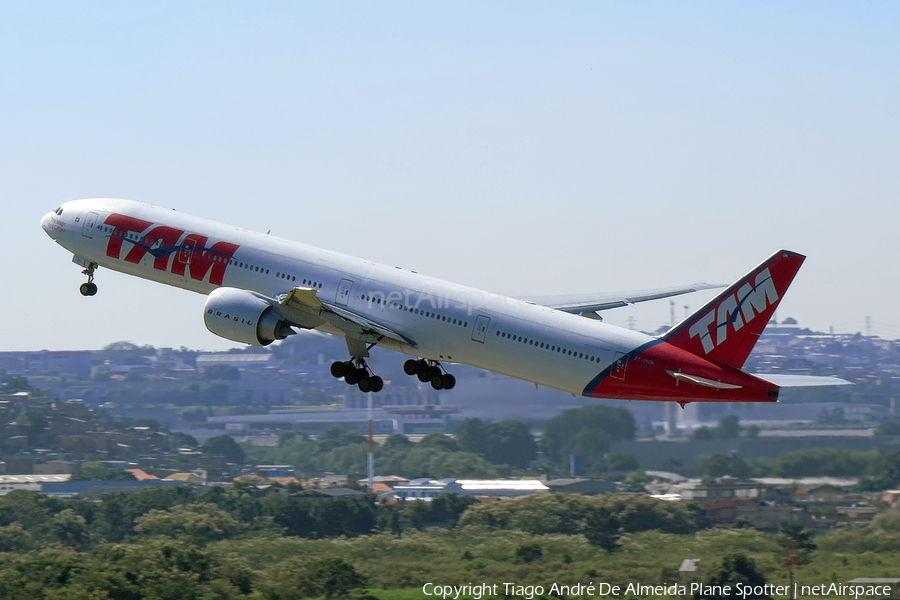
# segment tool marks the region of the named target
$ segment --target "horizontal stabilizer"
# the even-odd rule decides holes
[[[739,389],[743,386],[723,382],[695,375],[672,371],[666,371],[677,380],[693,383],[699,385],[716,389],[725,389],[730,390],[735,389]]]
[[[852,382],[832,376],[815,376],[782,374],[753,374],[754,376],[774,384],[782,388],[813,387],[834,386],[853,385]]]

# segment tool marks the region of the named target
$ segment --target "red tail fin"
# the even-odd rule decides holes
[[[780,250],[703,307],[662,336],[663,341],[693,353],[726,365],[741,368],[766,325],[769,321],[804,260],[805,256],[785,250]]]

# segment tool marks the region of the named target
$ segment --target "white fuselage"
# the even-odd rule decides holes
[[[378,345],[413,356],[431,360],[466,364],[579,395],[585,393],[585,387],[617,358],[653,341],[653,337],[571,314],[387,266],[158,207],[126,200],[95,199],[71,201],[44,217],[42,224],[50,236],[72,253],[79,264],[95,263],[101,267],[204,294],[222,286],[254,291],[273,299],[297,287],[318,289],[318,297],[385,326],[409,339],[414,345],[385,338]],[[205,260],[190,259],[191,253],[183,250],[188,245],[208,247]],[[133,221],[135,229],[107,224],[113,214]],[[341,336],[343,332],[326,323],[314,328]],[[148,231],[156,231],[156,237],[146,235]]]

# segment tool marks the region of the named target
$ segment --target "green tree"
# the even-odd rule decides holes
[[[202,450],[207,454],[211,455],[222,456],[230,462],[237,464],[244,464],[246,457],[244,451],[231,436],[224,434],[207,439],[201,446]]]
[[[873,435],[880,436],[900,436],[900,421],[890,421],[879,424],[875,429]]]
[[[527,424],[521,421],[507,420],[496,423],[491,423],[478,419],[470,418],[464,420],[457,430],[456,435],[459,446],[463,451],[472,452],[481,456],[490,462],[497,464],[505,464],[517,467],[524,467],[534,460],[537,450],[537,446]]]
[[[188,486],[174,486],[170,487],[152,487],[138,493],[128,494],[117,494],[104,497],[98,508],[92,527],[108,541],[115,542],[120,541],[126,537],[134,534],[135,519],[153,509],[166,510],[174,506],[194,502],[195,498],[193,490]]]
[[[379,507],[376,523],[376,530],[389,532],[399,537],[402,533],[401,515],[399,510],[393,507]]]
[[[71,509],[66,509],[53,516],[53,532],[58,541],[67,546],[75,548],[83,548],[87,546],[90,540],[89,529],[85,518],[77,514]]]
[[[718,424],[715,428],[701,427],[693,431],[691,435],[692,440],[731,439],[735,439],[740,436],[742,429],[739,421],[739,417],[734,415],[730,415],[721,418]],[[758,433],[758,427],[756,432]]]
[[[259,500],[263,515],[271,517],[275,524],[285,529],[285,535],[316,539],[340,536],[353,537],[370,533],[376,526],[377,510],[371,497],[358,497],[330,499],[304,495],[306,491],[298,495],[290,496],[286,494],[270,494]]]
[[[706,589],[721,590],[725,586],[731,586],[730,590],[734,591],[738,583],[747,588],[752,589],[766,585],[766,580],[763,574],[758,570],[754,561],[743,554],[735,553],[724,556],[722,562],[714,568],[710,577],[704,584],[708,586],[717,586]],[[705,600],[725,600],[734,596],[716,593],[705,593],[701,596],[698,591],[693,597],[698,600],[702,597]],[[772,600],[769,595],[754,595],[746,595],[746,600]]]
[[[499,472],[497,467],[491,464],[481,457],[475,454],[467,452],[454,452],[452,453],[442,453],[437,460],[432,460],[430,475],[437,478],[446,478],[453,477],[461,479],[490,479],[498,476]]]
[[[354,445],[338,447],[333,449],[321,457],[321,463],[323,468],[329,472],[346,474],[352,479],[361,477],[365,475],[367,467],[367,446],[360,444],[352,444]]]
[[[161,535],[171,537],[185,536],[195,543],[202,544],[217,540],[227,539],[246,531],[246,526],[237,520],[228,512],[213,503],[196,503],[175,506],[166,510],[152,509],[136,519],[134,529],[137,533],[151,535]]]
[[[586,468],[594,467],[591,463],[601,460],[611,442],[634,439],[636,430],[633,417],[627,409],[602,405],[594,405],[578,408],[568,409],[547,422],[544,428],[542,439],[550,457],[559,466],[568,465],[569,455],[578,454],[585,456]]]
[[[419,500],[406,501],[401,513],[410,528],[422,531],[425,529],[430,511],[430,508],[427,502]]]
[[[543,549],[538,543],[534,542],[520,545],[515,549],[515,556],[518,561],[525,563],[530,563],[541,558],[543,555]]]
[[[604,471],[625,471],[630,472],[639,470],[639,464],[636,456],[630,453],[612,452],[604,456],[602,462],[602,467]]]
[[[408,450],[414,447],[414,443],[406,436],[401,434],[390,434],[385,440],[381,447],[385,451],[391,452]]]
[[[635,470],[628,474],[625,481],[624,491],[642,493],[646,492],[646,485],[652,481],[652,477],[648,476],[644,470]]]
[[[806,529],[801,524],[784,521],[780,524],[778,542],[782,548],[785,556],[784,566],[792,572],[801,565],[810,563],[812,553],[817,547],[813,540],[814,532]]]
[[[0,392],[7,394],[32,391],[32,387],[28,383],[27,377],[23,376],[7,376],[0,379]]]
[[[267,600],[292,600],[303,597],[316,597],[323,596],[327,599],[347,597],[353,590],[363,587],[366,583],[366,578],[359,574],[351,564],[338,557],[327,557],[311,560],[304,557],[294,557],[283,561],[268,571],[267,576],[263,577],[264,583],[262,587],[263,597]]]
[[[456,440],[449,436],[441,433],[430,433],[423,437],[417,446],[423,448],[432,448],[447,452],[456,452],[460,450],[460,448]]]
[[[366,578],[359,574],[352,565],[340,558],[332,557],[319,559],[313,562],[307,569],[305,578],[301,582],[301,587],[308,596],[320,596],[324,595],[326,599],[347,597],[352,590],[363,587],[366,583]]]
[[[82,464],[81,469],[72,476],[72,481],[132,481],[136,480],[134,474],[127,470],[117,469],[106,469],[102,462],[96,462],[90,461]]]
[[[326,453],[336,448],[356,444],[367,444],[367,440],[366,436],[358,432],[347,430],[336,426],[329,429],[317,439],[316,444],[317,448],[320,453]]]
[[[217,380],[236,381],[240,380],[241,376],[240,370],[230,365],[222,364],[215,364],[209,366],[204,373],[204,378],[208,380]]]
[[[707,477],[714,477],[730,476],[740,478],[745,478],[749,476],[751,472],[751,468],[742,458],[723,454],[712,454],[710,455],[702,455],[697,460],[697,469],[702,476]]]
[[[597,507],[591,509],[588,513],[585,521],[584,534],[590,544],[601,548],[612,554],[617,548],[620,536],[620,521],[609,509],[602,507]]]
[[[699,441],[712,440],[716,438],[715,430],[708,427],[702,426],[691,431],[690,439],[693,441]]]
[[[900,533],[900,504],[896,504],[889,509],[875,516],[870,525],[870,529],[876,533],[882,533],[893,534]]]
[[[33,544],[32,536],[25,529],[21,523],[13,523],[8,525],[0,526],[0,553],[5,552],[20,552],[31,548]]]

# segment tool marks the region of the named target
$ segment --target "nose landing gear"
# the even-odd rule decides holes
[[[82,273],[88,276],[88,281],[80,285],[79,290],[82,296],[94,296],[97,292],[97,285],[93,283],[94,273],[98,265],[92,262],[87,268],[82,271]]]
[[[443,368],[441,364],[436,361],[432,361],[409,359],[404,364],[403,368],[405,373],[411,376],[415,375],[422,382],[430,382],[435,391],[443,389],[449,390],[454,388],[456,384],[456,378],[450,373],[442,372]]]
[[[382,378],[374,374],[370,375],[370,370],[363,358],[354,358],[347,362],[337,361],[331,364],[330,371],[333,377],[339,378],[343,377],[345,382],[350,385],[355,385],[364,393],[381,391],[384,386],[384,382]]]

